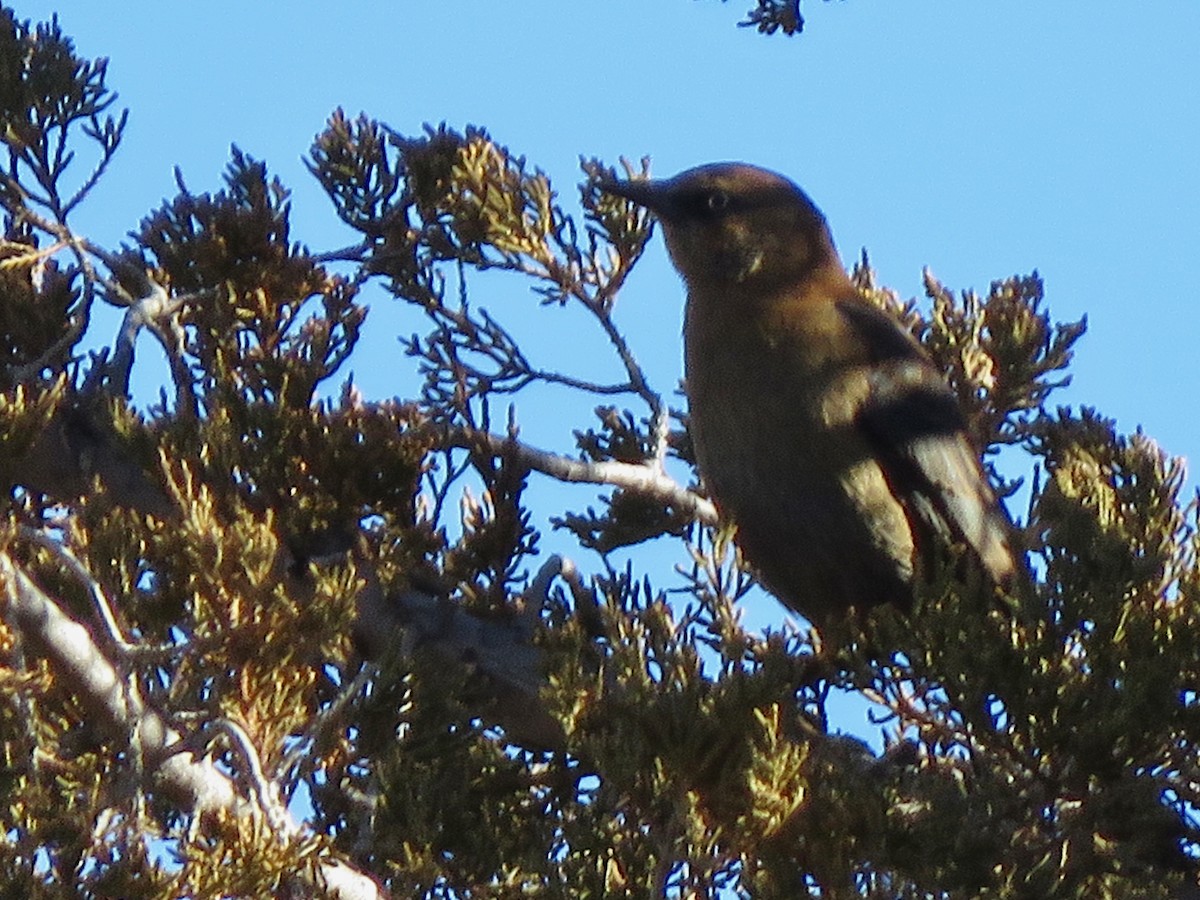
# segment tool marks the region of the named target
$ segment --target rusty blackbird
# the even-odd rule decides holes
[[[860,294],[841,265],[823,215],[801,189],[779,174],[745,164],[724,163],[698,167],[666,180],[602,181],[600,188],[651,210],[660,222],[671,259],[686,283],[685,360],[690,430],[701,475],[724,517],[736,524],[736,541],[768,590],[820,628],[845,620],[849,613],[887,602],[910,608],[916,582],[952,558],[982,575],[985,586],[1006,588],[1017,571],[1009,521],[985,479],[954,394],[927,355],[906,329]]]

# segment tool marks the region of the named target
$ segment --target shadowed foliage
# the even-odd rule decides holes
[[[952,570],[923,591],[910,615],[886,607],[823,641],[804,626],[754,633],[742,627],[736,603],[755,587],[698,481],[675,385],[653,385],[630,342],[627,279],[652,234],[648,215],[595,186],[615,168],[584,159],[578,193],[562,194],[545,174],[476,127],[400,135],[375,120],[334,113],[311,147],[308,166],[354,239],[347,247],[313,251],[291,229],[288,191],[262,163],[236,149],[216,189],[198,193],[187,185],[133,228],[127,246],[102,248],[67,224],[118,149],[124,124],[101,61],[82,60],[57,24],[30,25],[0,6],[0,205],[0,471],[6,490],[0,516],[0,830],[0,896],[9,897],[989,897],[1177,897],[1194,884],[1199,768],[1196,505],[1182,494],[1183,466],[1143,434],[1123,435],[1096,410],[1052,407],[1084,323],[1054,324],[1037,274],[1000,279],[982,293],[953,291],[927,274],[925,299],[905,302],[877,284],[865,259],[852,273],[859,290],[910,328],[949,377],[999,493],[1029,498],[1021,523],[1037,590],[1019,609],[965,604]],[[393,365],[417,377],[406,399],[365,398],[348,378],[348,361],[368,328],[367,295],[412,313]],[[611,351],[607,379],[541,366],[537,342],[517,338],[510,298],[483,309],[501,278],[523,287],[549,341],[592,327]],[[557,392],[563,447],[527,444],[509,403],[536,390]],[[830,699],[849,690],[874,703],[883,749],[829,728]],[[135,349],[161,347],[171,374],[158,403],[136,409],[129,400]],[[124,323],[104,353],[83,351],[97,303],[119,309]],[[562,508],[532,507],[535,484],[577,485]],[[1020,496],[991,465],[1004,447],[1004,472],[1026,472]],[[548,554],[546,529],[572,554]],[[649,170],[622,161],[623,178]]]

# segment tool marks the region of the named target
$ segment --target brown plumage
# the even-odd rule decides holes
[[[765,585],[785,603],[820,626],[843,619],[850,609],[885,603],[911,606],[915,579],[958,544],[967,563],[994,585],[1006,587],[1018,569],[1011,543],[1011,525],[988,486],[956,400],[941,374],[907,331],[859,294],[841,265],[823,215],[796,185],[775,173],[743,164],[716,164],[693,169],[665,181],[604,182],[601,188],[652,210],[661,222],[668,250],[688,287],[684,332],[691,433],[700,472],[720,511],[737,525],[737,542]]]

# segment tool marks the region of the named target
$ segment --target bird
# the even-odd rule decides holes
[[[950,562],[985,576],[975,580],[993,590],[1008,591],[1020,570],[1011,522],[988,484],[958,401],[945,378],[909,331],[859,292],[840,261],[826,219],[803,190],[781,174],[743,163],[714,163],[663,180],[601,178],[598,189],[649,210],[660,223],[668,253],[685,284],[684,345],[688,427],[700,476],[723,519],[732,521],[739,550],[768,591],[821,630],[887,603],[911,612],[918,586]]]

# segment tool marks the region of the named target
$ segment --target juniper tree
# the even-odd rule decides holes
[[[125,123],[100,62],[81,58],[56,23],[31,25],[0,8],[0,117],[6,160],[0,183],[0,470],[7,490],[0,525],[0,676],[3,680],[0,890],[2,897],[532,896],[1173,897],[1193,884],[1198,767],[1195,504],[1182,495],[1183,467],[1143,434],[1122,435],[1097,410],[1053,407],[1084,323],[1054,324],[1037,274],[999,279],[983,294],[952,291],[929,274],[921,303],[879,287],[865,259],[854,272],[860,290],[911,328],[949,377],[980,444],[1021,462],[1029,498],[1021,524],[1038,584],[1028,610],[963,608],[950,572],[906,615],[884,607],[832,647],[804,628],[747,631],[737,604],[754,586],[696,479],[676,386],[651,383],[617,315],[652,222],[595,185],[613,166],[585,159],[575,202],[481,129],[438,127],[407,137],[370,118],[334,114],[312,144],[308,165],[356,242],[316,251],[291,231],[288,192],[261,162],[235,150],[217,190],[196,193],[180,179],[177,196],[145,215],[122,247],[101,247],[70,224],[119,148]],[[569,307],[605,339],[619,376],[610,383],[544,367],[475,289],[484,271],[527,285],[550,330]],[[363,292],[381,292],[424,317],[395,362],[416,372],[421,387],[404,400],[363,397],[346,366],[370,321]],[[542,386],[559,390],[574,444],[541,449],[525,441],[510,401]],[[849,689],[874,701],[886,734],[881,752],[829,726],[830,698]],[[160,402],[140,409],[129,400],[135,350],[156,343],[170,363]],[[122,325],[103,353],[81,350],[100,304],[122,311]],[[566,509],[534,509],[526,495],[536,480],[579,485]],[[667,547],[681,565],[644,571],[621,553],[644,543]],[[545,529],[571,542],[572,553],[543,552]]]

